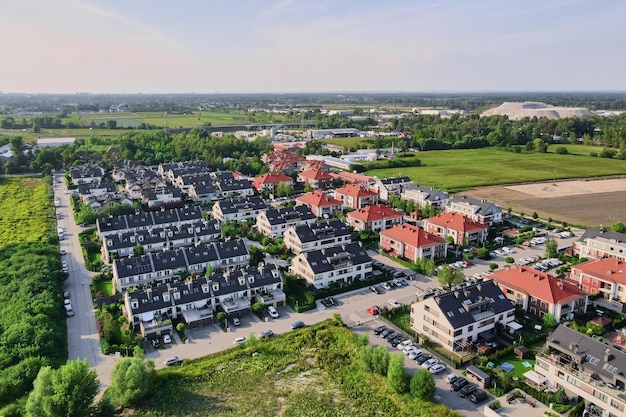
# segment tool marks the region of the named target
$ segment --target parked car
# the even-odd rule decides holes
[[[394,332],[393,330],[386,328],[386,329],[382,331],[379,335],[379,337],[384,338],[389,335],[389,334]]]
[[[390,291],[392,289],[391,285],[387,282],[383,282],[381,285],[381,287],[388,291]]]
[[[380,326],[372,330],[374,335],[379,335],[384,331],[388,329],[386,326]]]
[[[70,293],[69,291],[65,291],[63,295],[65,299],[69,299],[70,297]]]
[[[476,385],[469,383],[459,389],[457,393],[460,397],[465,397],[470,395],[477,389]]]
[[[291,329],[297,329],[305,327],[305,325],[303,321],[297,321],[291,324]]]
[[[397,301],[398,300],[393,299],[389,299],[388,302],[391,305],[395,308],[402,307],[402,304]]]
[[[168,358],[163,363],[167,366],[173,366],[181,364],[183,361],[183,359],[177,356],[172,357]]]
[[[61,256],[66,255],[66,251],[62,249],[60,251]]]
[[[158,349],[160,346],[160,342],[158,338],[153,338],[155,339],[150,339],[151,344],[153,348]]]
[[[432,355],[428,354],[424,354],[419,356],[414,360],[421,365],[428,360],[432,358]]]
[[[327,299],[328,299],[332,306],[338,306],[339,304],[336,298],[332,297],[328,297]]]
[[[478,403],[484,401],[488,396],[488,395],[485,391],[477,389],[470,396],[470,400],[474,403]]]
[[[271,306],[268,306],[267,309],[268,314],[273,318],[279,318],[279,314],[275,307]]]
[[[267,338],[272,337],[274,336],[274,332],[271,330],[264,330],[259,333],[259,337],[262,338]]]
[[[171,344],[171,336],[168,334],[166,334],[162,337],[164,345],[165,344]]]
[[[411,360],[416,360],[418,357],[423,355],[423,351],[420,349],[415,349],[408,354],[408,358]]]
[[[459,376],[453,373],[451,373],[447,375],[445,379],[446,381],[447,382],[451,384],[457,379],[459,378]]]
[[[406,339],[397,346],[397,347],[399,350],[403,350],[404,348],[409,347],[413,345],[413,343],[410,339]]]
[[[241,324],[240,319],[237,317],[233,317],[231,320],[233,324],[233,325],[238,326]]]
[[[71,306],[71,302],[70,302],[69,298],[65,298],[64,301],[64,305],[67,306],[69,306],[67,305]]]
[[[458,391],[459,390],[469,383],[464,377],[460,377],[453,381],[452,384],[452,388],[454,391]]]
[[[383,292],[376,286],[370,286],[369,288],[371,292],[375,293],[376,294],[380,294]]]
[[[243,336],[241,337],[236,337],[238,338],[234,339],[233,344],[237,344],[240,345],[245,344],[246,340],[247,340],[245,336],[244,338]]]
[[[429,371],[433,374],[437,374],[443,372],[444,370],[445,372],[446,366],[440,363],[438,363],[430,367]]]
[[[438,363],[438,360],[433,358],[426,360],[425,362],[421,364],[422,368],[426,369],[430,369],[433,366]]]
[[[376,306],[373,306],[366,309],[366,312],[371,315],[378,315],[380,312]]]
[[[398,335],[395,331],[394,331],[386,336],[385,339],[388,342],[392,342],[390,341],[399,336]]]

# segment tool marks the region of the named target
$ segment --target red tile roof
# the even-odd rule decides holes
[[[437,216],[426,219],[425,222],[431,223],[443,227],[465,233],[471,233],[478,230],[487,229],[486,225],[479,223],[467,218],[460,213],[448,212]]]
[[[361,198],[377,196],[378,194],[375,192],[370,191],[356,184],[347,184],[345,186],[335,190],[336,193],[348,196],[355,198]]]
[[[626,262],[615,258],[605,258],[603,259],[591,260],[587,262],[572,266],[572,270],[580,271],[588,275],[596,277],[603,281],[618,283],[622,285],[626,285]]]
[[[402,243],[416,247],[423,247],[436,245],[445,243],[445,240],[439,237],[426,232],[422,228],[406,224],[403,224],[380,232],[380,235]]]
[[[584,297],[585,293],[576,286],[543,272],[527,267],[523,266],[506,270],[497,271],[486,277],[495,280],[498,284],[516,291],[527,294],[535,298],[554,304],[565,304],[577,299]]]
[[[333,177],[328,174],[327,172],[317,169],[313,169],[311,170],[303,171],[298,174],[300,177],[308,179],[319,180],[331,180]]]
[[[352,217],[356,219],[360,220],[364,222],[369,222],[386,219],[401,217],[403,216],[403,213],[395,210],[389,206],[382,204],[377,205],[368,206],[348,213],[347,217]]]
[[[331,197],[320,191],[314,191],[301,196],[296,199],[299,202],[312,206],[316,207],[337,206],[341,206],[342,202]]]
[[[371,177],[360,174],[349,172],[342,171],[337,174],[337,178],[353,183],[362,184],[374,183],[375,179]]]
[[[279,172],[270,172],[254,178],[253,184],[254,182],[254,187],[258,189],[260,185],[267,184],[277,184],[283,182],[293,182],[292,178],[286,175]]]

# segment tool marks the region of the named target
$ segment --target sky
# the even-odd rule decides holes
[[[626,91],[626,0],[238,0],[5,0],[0,8],[0,92],[53,93],[218,93],[377,92],[523,91]]]

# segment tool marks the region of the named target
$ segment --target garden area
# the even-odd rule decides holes
[[[104,264],[101,259],[101,242],[97,236],[97,228],[90,228],[85,230],[79,234],[79,240],[85,261],[85,265],[89,271],[96,272],[101,270],[104,266]]]

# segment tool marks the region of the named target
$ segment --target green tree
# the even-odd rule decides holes
[[[555,316],[551,313],[547,313],[542,316],[542,318],[543,324],[546,329],[550,330],[550,331],[555,329],[557,325],[557,322]]]
[[[135,404],[147,394],[149,390],[155,375],[154,361],[135,358],[124,358],[117,362],[112,372],[111,379],[111,384],[106,393],[111,399],[114,404],[125,407]]]
[[[611,230],[618,233],[626,233],[626,226],[621,222],[616,222],[611,226]]]
[[[546,241],[545,247],[544,254],[546,258],[553,258],[557,256],[558,252],[558,242],[554,239],[552,239],[547,242]]]
[[[505,262],[508,264],[510,264],[514,263],[514,258],[509,256],[505,258]]]
[[[490,252],[488,248],[484,248],[478,248],[477,253],[477,257],[480,259],[489,259],[490,257]]]
[[[454,286],[459,284],[465,280],[465,277],[462,270],[459,268],[454,270],[451,266],[447,266],[439,270],[437,275],[439,283],[444,287],[451,288]]]
[[[135,257],[136,256],[140,256],[145,254],[144,249],[142,245],[141,244],[137,244],[133,249]]]
[[[176,325],[176,330],[180,333],[184,332],[185,328],[186,330],[186,326],[185,324],[181,322]]]
[[[546,153],[547,151],[547,145],[542,139],[538,138],[533,141],[534,148],[534,152],[541,153]]]
[[[252,305],[252,311],[258,314],[259,313],[265,310],[266,306],[264,303],[260,302],[257,302]]]
[[[293,189],[292,185],[289,184],[284,182],[279,182],[276,188],[276,195],[279,197],[284,197],[293,194]]]
[[[496,270],[499,267],[497,263],[490,263],[489,265],[489,269],[492,271]]]
[[[412,377],[410,383],[410,392],[413,396],[426,401],[432,401],[436,390],[435,382],[432,374],[427,370],[423,369],[419,369]]]
[[[535,220],[537,220],[539,216],[538,217],[538,213],[535,211],[534,213],[533,211],[532,218]]]
[[[93,402],[99,388],[99,382],[95,371],[89,369],[89,362],[80,360],[76,361],[69,361],[54,371],[51,367],[45,367],[41,369],[33,385],[33,389],[27,399],[25,409],[27,417],[78,417],[89,416],[93,408]]]
[[[224,312],[218,312],[216,316],[217,320],[221,323],[224,324],[227,318],[227,314]]]
[[[407,392],[409,387],[409,382],[410,378],[404,366],[404,357],[400,354],[391,354],[387,375],[387,381],[388,385],[393,391],[401,394]]]

